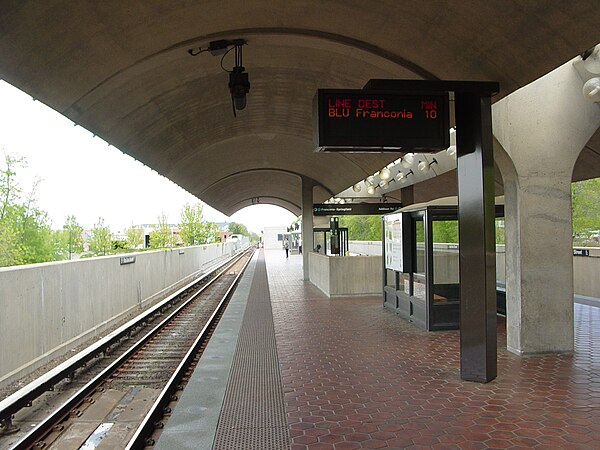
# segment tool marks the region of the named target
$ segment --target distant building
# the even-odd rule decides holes
[[[221,230],[219,234],[219,238],[220,242],[226,242],[233,234],[232,232],[226,231]]]
[[[266,249],[282,249],[283,245],[284,236],[287,231],[287,227],[283,226],[278,226],[276,227],[265,227],[263,231],[263,247]]]

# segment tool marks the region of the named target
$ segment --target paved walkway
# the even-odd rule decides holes
[[[521,358],[506,351],[504,321],[499,321],[498,378],[491,383],[481,384],[461,381],[459,375],[459,335],[457,331],[427,333],[418,329],[383,309],[380,297],[329,299],[310,283],[302,281],[301,256],[292,255],[286,260],[284,251],[266,251],[266,259],[275,328],[276,342],[285,396],[285,404],[293,450],[380,448],[420,448],[461,449],[495,448],[600,449],[600,308],[582,305],[575,305],[576,329],[576,353],[572,355],[546,355]]]

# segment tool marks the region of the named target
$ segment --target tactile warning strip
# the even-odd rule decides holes
[[[257,263],[232,366],[213,448],[217,450],[230,450],[252,449],[271,450],[290,449],[290,442],[284,404],[284,398],[277,354],[271,305],[264,254],[261,250]]]

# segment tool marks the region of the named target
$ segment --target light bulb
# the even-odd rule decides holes
[[[414,153],[407,153],[407,154],[403,156],[401,163],[401,164],[404,168],[408,168],[413,164],[414,160]]]
[[[403,180],[405,178],[405,174],[403,172],[399,172],[396,177],[396,180],[399,181]]]
[[[585,98],[590,101],[595,102],[600,102],[600,77],[595,77],[588,80],[583,86],[582,92]]]
[[[384,188],[388,186],[388,182],[386,180],[382,180],[379,182],[379,186],[382,188]]]
[[[375,192],[375,187],[372,185],[370,185],[367,189],[367,193],[371,195],[373,195]]]
[[[596,45],[592,51],[584,61],[583,64],[585,69],[589,72],[593,74],[600,74],[600,45]]]
[[[358,184],[355,184],[352,188],[354,192],[360,192],[362,188],[360,184],[361,183],[356,183]]]
[[[379,176],[381,180],[389,180],[391,177],[391,172],[389,168],[385,167],[380,172]]]
[[[370,176],[365,180],[365,184],[368,186],[373,186],[374,184],[374,177],[372,176]]]
[[[425,161],[420,161],[417,166],[419,170],[423,172],[427,172],[429,169],[429,164]]]

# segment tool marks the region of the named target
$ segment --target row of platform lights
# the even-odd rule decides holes
[[[431,169],[431,165],[438,164],[437,160],[434,156],[430,162],[421,154],[413,153],[408,153],[394,161],[372,175],[354,185],[351,189],[357,193],[362,191],[364,185],[367,194],[371,195],[375,195],[377,189],[388,190],[391,183],[406,184],[415,173],[412,168],[422,173],[426,173]],[[454,158],[456,155],[456,147],[455,128],[450,128],[450,141],[451,145],[444,151],[450,156]],[[332,197],[324,203],[331,204],[343,204],[351,202],[351,198]],[[394,177],[392,174],[393,170],[398,172]]]

